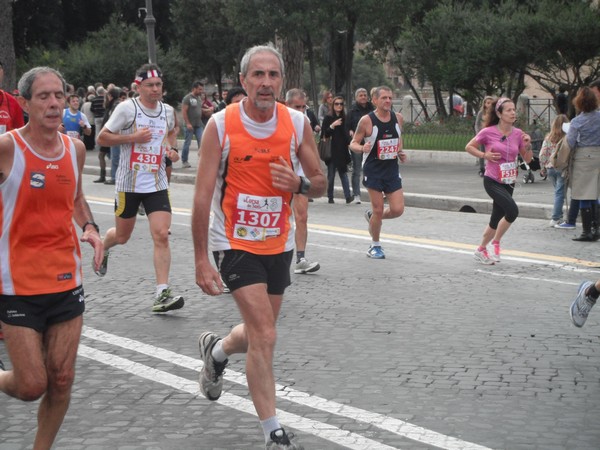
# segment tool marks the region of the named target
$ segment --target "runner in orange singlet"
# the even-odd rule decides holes
[[[82,283],[81,256],[75,222],[84,230],[80,240],[91,244],[94,249],[94,267],[99,268],[103,257],[103,247],[96,224],[83,194],[81,181],[86,151],[83,142],[59,133],[65,102],[65,82],[59,72],[47,67],[38,67],[26,72],[18,83],[21,96],[17,99],[29,116],[28,125],[0,136],[0,319],[4,331],[6,347],[13,369],[5,372],[0,361],[0,391],[26,402],[42,398],[38,412],[38,426],[33,449],[50,449],[68,408],[75,371],[75,361],[83,322],[84,298]]]
[[[313,198],[322,195],[325,189],[325,178],[321,171],[313,135],[308,119],[302,113],[275,102],[281,93],[283,74],[283,62],[280,54],[271,45],[253,47],[242,57],[240,80],[248,95],[241,103],[233,104],[211,117],[202,138],[192,218],[192,228],[195,252],[197,284],[209,295],[218,295],[223,289],[220,275],[211,264],[209,257],[209,234],[212,250],[224,281],[230,289],[243,318],[243,323],[236,326],[221,340],[215,333],[207,332],[200,336],[199,347],[204,366],[200,375],[200,389],[209,400],[217,400],[222,393],[223,373],[229,357],[236,353],[247,353],[246,372],[250,393],[263,428],[267,449],[298,449],[303,448],[280,426],[275,409],[275,387],[272,365],[276,336],[276,323],[285,289],[290,283],[290,267],[294,244],[294,234],[290,217],[293,194],[298,192]],[[295,171],[301,162],[306,177],[300,177]],[[211,199],[214,218],[209,230]]]

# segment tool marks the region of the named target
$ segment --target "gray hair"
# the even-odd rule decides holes
[[[294,88],[287,91],[285,98],[286,103],[289,103],[293,99],[297,97],[301,98],[303,100],[307,99],[306,98],[306,94],[303,90],[296,88]]]
[[[258,53],[269,52],[276,56],[279,62],[282,78],[284,75],[284,64],[282,56],[279,51],[275,48],[273,44],[269,42],[265,45],[259,45],[249,48],[246,52],[242,58],[240,65],[240,72],[242,76],[246,77],[248,70],[248,68],[251,58]]]
[[[43,66],[39,66],[31,69],[22,75],[18,83],[18,88],[20,96],[21,96],[27,100],[31,100],[32,96],[32,86],[37,77],[44,74],[53,74],[57,76],[62,83],[63,93],[65,93],[67,85],[65,80],[63,76],[60,72],[55,69],[49,67]]]
[[[381,94],[382,91],[386,91],[394,93],[393,92],[393,91],[390,87],[386,86],[380,86],[376,88],[373,94],[373,95],[375,98],[379,98]]]
[[[364,92],[364,93],[368,95],[368,93],[366,89],[364,88],[358,88],[355,92],[354,97],[355,95],[355,99],[357,98],[359,94]]]

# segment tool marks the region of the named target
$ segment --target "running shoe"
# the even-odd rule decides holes
[[[110,253],[107,249],[104,253],[104,257],[98,270],[96,270],[94,266],[94,262],[92,262],[96,275],[100,277],[104,277],[106,275],[107,271],[108,261]]]
[[[586,293],[587,289],[595,283],[588,281],[584,281],[579,287],[578,293],[571,305],[570,310],[570,316],[574,325],[581,328],[585,323],[591,309],[595,305],[596,301],[587,296]]]
[[[280,429],[275,430],[270,433],[270,439],[266,446],[266,450],[302,450],[305,448],[297,442],[291,442],[295,437],[293,433],[287,434],[283,428],[278,428]]]
[[[214,346],[220,339],[215,333],[209,332],[204,332],[199,338],[199,345],[200,357],[204,363],[202,370],[200,371],[199,380],[200,389],[203,395],[209,400],[214,401],[218,400],[221,395],[223,386],[223,378],[224,370],[229,360],[220,363],[214,360],[212,356],[212,350]]]
[[[373,213],[372,214],[372,210],[366,210],[364,214],[365,220],[370,223],[371,218]]]
[[[555,227],[560,224],[560,221],[556,220],[554,220],[552,219],[549,223],[549,227]]]
[[[5,368],[3,363],[1,359],[0,362],[0,369],[1,371],[5,371]]]
[[[361,199],[360,195],[355,195],[354,198],[354,203],[357,204],[361,204]]]
[[[152,308],[152,312],[159,313],[180,309],[184,306],[184,298],[181,296],[177,296],[173,297],[171,294],[171,289],[167,288],[162,291],[160,295],[155,298],[154,303]]]
[[[146,214],[144,205],[141,202],[138,208],[138,214],[142,216],[145,216]]]
[[[370,246],[367,252],[367,256],[373,259],[385,259],[385,255],[381,246]]]
[[[182,168],[191,168],[191,164],[190,163],[186,161],[187,162],[183,162],[182,164]]]
[[[554,226],[554,228],[561,229],[565,229],[569,230],[577,228],[576,227],[576,225],[565,222],[562,222]]]
[[[320,264],[317,262],[309,262],[306,258],[301,258],[296,264],[294,270],[294,274],[304,274],[316,272],[320,269]]]
[[[490,256],[490,257],[494,262],[498,263],[501,261],[500,256],[501,251],[499,243],[495,244],[493,242],[492,246],[493,248],[492,253]]]
[[[485,250],[477,250],[474,254],[474,259],[479,262],[486,265],[494,265],[495,261],[489,256],[487,249],[483,249]]]

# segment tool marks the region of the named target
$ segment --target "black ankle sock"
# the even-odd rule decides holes
[[[594,283],[587,291],[587,296],[593,299],[593,300],[597,300],[600,294]]]

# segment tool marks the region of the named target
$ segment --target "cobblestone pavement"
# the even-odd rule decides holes
[[[387,259],[378,261],[365,258],[369,241],[363,216],[365,205],[328,204],[320,198],[310,205],[308,258],[320,261],[321,271],[311,275],[294,275],[282,309],[274,368],[278,387],[278,406],[284,425],[297,434],[307,449],[371,448],[434,449],[600,449],[600,432],[596,424],[600,413],[600,312],[593,311],[583,330],[571,326],[567,309],[581,279],[597,279],[600,272],[599,243],[574,243],[571,232],[549,228],[545,219],[519,218],[505,238],[503,263],[493,266],[476,265],[471,256],[488,216],[408,207],[402,218],[384,222],[382,239]],[[84,270],[87,310],[71,406],[56,443],[56,449],[230,449],[261,448],[263,437],[245,386],[243,358],[233,357],[226,374],[225,394],[219,402],[208,402],[198,393],[197,378],[200,365],[196,336],[209,329],[224,335],[240,319],[230,295],[208,298],[195,286],[192,247],[189,228],[192,185],[173,184],[171,195],[175,209],[172,228],[172,288],[187,299],[184,309],[159,316],[149,313],[154,286],[147,218],[141,217],[130,243],[114,250],[106,278],[96,278],[87,262]],[[31,449],[37,404],[20,402],[1,395],[0,400],[0,450]],[[85,189],[102,231],[112,225],[112,187],[92,184],[93,175],[84,176]],[[91,250],[84,246],[85,262],[91,261]],[[0,357],[10,366],[0,342]]]

